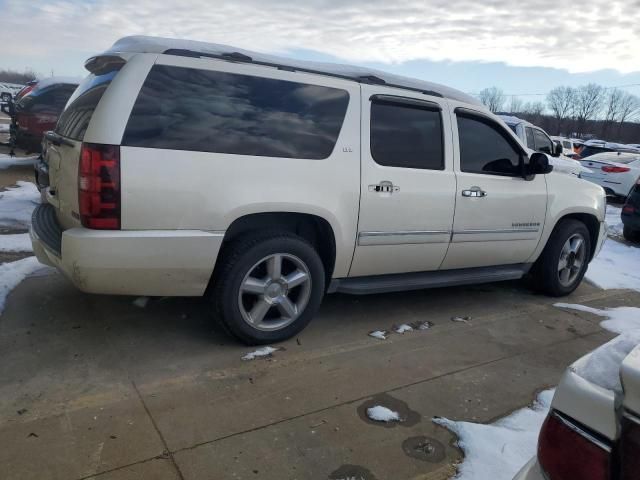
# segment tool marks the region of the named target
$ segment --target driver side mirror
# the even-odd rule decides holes
[[[549,162],[547,155],[539,152],[533,152],[529,158],[529,163],[526,167],[526,172],[525,179],[533,179],[534,176],[538,174],[547,174],[553,171],[553,167]]]
[[[563,150],[562,144],[560,143],[554,143],[554,147],[552,156],[557,157],[558,157],[562,154]]]

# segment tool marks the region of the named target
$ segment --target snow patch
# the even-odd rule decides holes
[[[625,357],[636,347],[640,344],[640,307],[623,307],[600,309],[577,304],[555,303],[555,307],[570,309],[587,312],[607,319],[599,323],[601,327],[620,335],[594,350],[586,359],[573,367],[576,374],[597,385],[616,392],[622,392],[622,387],[619,375],[620,366]]]
[[[9,293],[30,274],[43,267],[34,256],[13,262],[0,264],[0,314],[4,310],[6,299]]]
[[[586,273],[586,278],[597,286],[604,289],[632,289],[640,292],[640,270],[637,265],[640,265],[640,248],[627,245],[616,241],[608,240],[604,245],[601,251],[591,262]]]
[[[150,299],[149,297],[144,296],[142,297],[138,297],[131,303],[135,306],[139,308],[145,308],[147,305]]]
[[[407,324],[403,324],[394,328],[394,331],[399,334],[404,334],[404,333],[409,331],[413,331],[414,329],[411,325]]]
[[[269,346],[266,346],[246,354],[240,358],[244,361],[249,361],[258,358],[271,356],[275,352],[280,349]]]
[[[33,166],[38,159],[38,156],[30,157],[22,157],[12,156],[4,154],[0,154],[0,170],[6,169],[12,166]],[[0,127],[0,132],[2,132],[1,125]]]
[[[607,204],[606,209],[605,221],[607,225],[607,232],[609,236],[622,236],[623,224],[621,218],[621,209],[622,208]]]
[[[376,330],[368,333],[369,336],[380,340],[386,340],[387,338],[388,332],[379,330]]]
[[[536,452],[538,435],[542,424],[549,410],[554,390],[547,390],[540,393],[533,405],[517,411],[508,416],[503,418],[492,424],[481,424],[466,422],[458,422],[442,418],[435,418],[432,422],[447,428],[457,435],[458,439],[457,444],[464,452],[465,456],[464,461],[458,467],[457,480],[476,480],[480,479],[503,480],[511,480],[520,469]]]
[[[383,422],[400,422],[400,417],[398,413],[383,406],[375,406],[367,409],[367,414],[368,418],[374,421]]]
[[[40,201],[40,194],[34,183],[22,181],[18,181],[15,187],[9,187],[6,191],[0,192],[0,226],[9,227],[20,227],[27,228],[31,222],[31,217],[33,210]]]
[[[0,235],[0,252],[32,252],[32,245],[30,237],[26,232],[22,234],[12,234]]]

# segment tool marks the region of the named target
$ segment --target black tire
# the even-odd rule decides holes
[[[623,237],[627,240],[632,242],[636,242],[640,241],[640,231],[638,230],[631,229],[631,228],[625,225],[623,228]]]
[[[5,102],[9,102],[11,99],[12,98],[11,94],[4,93],[6,94],[2,94],[1,99]]]
[[[325,291],[325,275],[323,263],[315,249],[304,239],[288,232],[270,232],[246,236],[232,242],[223,252],[215,272],[212,287],[207,294],[213,305],[214,315],[226,330],[241,341],[249,345],[258,345],[279,342],[294,336],[307,326],[319,308]],[[240,288],[245,278],[261,260],[278,253],[299,260],[307,268],[310,279],[310,285],[307,290],[308,300],[293,322],[278,329],[265,331],[254,327],[245,318],[241,308]],[[272,309],[279,310],[275,305]],[[292,288],[291,293],[296,294]]]
[[[548,295],[557,297],[568,295],[576,289],[582,280],[587,269],[591,254],[591,241],[589,232],[586,226],[579,220],[567,219],[561,221],[554,229],[542,253],[532,269],[532,279],[534,288]],[[575,235],[581,236],[584,242],[585,256],[575,278],[567,284],[561,282],[559,274],[559,266],[563,248],[568,240]]]

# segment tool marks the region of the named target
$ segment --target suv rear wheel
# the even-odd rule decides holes
[[[591,250],[589,231],[583,223],[577,220],[568,219],[560,222],[554,230],[532,271],[534,286],[545,293],[552,296],[560,296],[567,295],[575,290],[582,280],[587,269]]]
[[[217,271],[212,294],[216,316],[228,331],[246,344],[261,344],[282,341],[300,332],[310,321],[319,308],[325,289],[325,277],[323,264],[317,252],[306,240],[289,233],[254,234],[233,242],[223,254],[220,267]]]

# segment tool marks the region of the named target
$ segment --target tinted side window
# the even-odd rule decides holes
[[[571,149],[572,147],[571,143],[566,141],[563,141],[562,143],[563,147],[567,149]]]
[[[464,116],[458,115],[457,119],[460,145],[460,154],[461,170],[465,172],[516,176],[520,176],[521,172],[520,163],[521,154],[510,142],[498,126],[492,122],[479,117]]]
[[[371,106],[371,127],[370,142],[371,154],[376,163],[386,166],[412,168],[440,170],[444,169],[443,137],[441,111],[406,105],[374,101]]]
[[[553,153],[553,145],[551,141],[541,130],[535,129],[534,131],[535,143],[536,147],[535,150],[549,154]]]
[[[325,159],[332,153],[342,126],[350,96],[345,90],[301,83],[214,71],[157,65],[152,68],[141,90],[134,106],[125,131],[122,143],[128,146],[260,156],[313,159]]]
[[[526,135],[526,141],[527,147],[533,150],[535,150],[535,144],[533,130],[531,127],[525,127]]]
[[[98,76],[91,74],[78,86],[78,93],[74,100],[63,112],[58,121],[55,131],[62,136],[78,140],[82,140],[87,129],[91,118],[99,102],[110,83],[117,73],[117,70]]]

